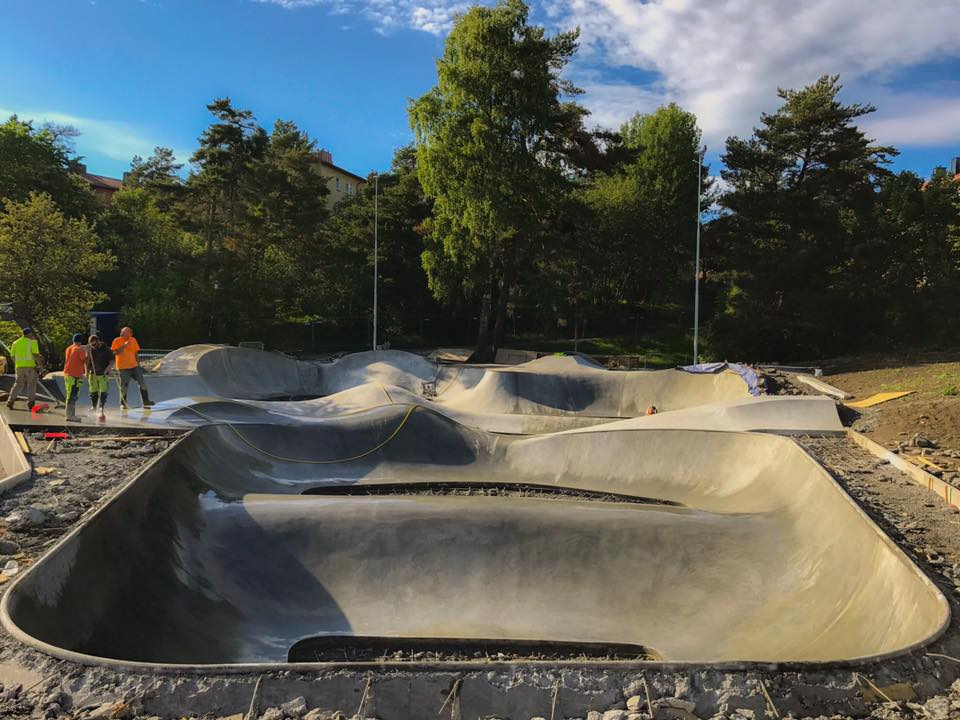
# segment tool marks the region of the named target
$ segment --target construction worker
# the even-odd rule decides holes
[[[130,327],[123,327],[120,336],[112,342],[111,349],[115,355],[115,364],[120,376],[120,398],[121,408],[126,409],[128,396],[127,390],[131,380],[136,381],[139,387],[144,407],[151,407],[154,403],[149,400],[148,390],[144,376],[143,370],[138,361],[138,354],[140,347]]]
[[[15,370],[15,381],[6,402],[8,408],[12,410],[20,392],[24,391],[27,396],[27,408],[32,409],[35,403],[38,379],[37,374],[37,366],[40,359],[39,347],[36,335],[29,326],[22,329],[22,337],[12,343],[11,349]]]
[[[65,349],[64,375],[66,395],[66,420],[73,422],[82,422],[76,414],[76,404],[89,363],[89,349],[84,343],[85,338],[82,333],[78,333],[73,336],[73,343]]]
[[[108,380],[109,374],[113,367],[115,356],[112,350],[105,345],[97,334],[89,335],[90,366],[87,378],[92,408],[97,412],[100,419],[106,418],[104,410],[108,393]]]

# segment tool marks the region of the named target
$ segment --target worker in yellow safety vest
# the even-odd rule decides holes
[[[6,402],[8,408],[12,410],[20,392],[24,392],[27,397],[27,408],[32,409],[35,403],[38,380],[37,373],[37,365],[40,358],[38,341],[36,335],[31,328],[27,327],[22,329],[22,337],[12,343],[11,349],[15,370],[15,381]]]

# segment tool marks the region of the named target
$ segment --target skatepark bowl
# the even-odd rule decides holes
[[[154,668],[200,666],[239,671],[298,663],[403,665],[393,654],[427,655],[446,667],[510,655],[545,661],[724,664],[860,662],[903,653],[937,638],[950,619],[943,595],[807,453],[788,436],[759,432],[661,427],[642,418],[535,435],[505,434],[465,424],[429,404],[397,402],[299,422],[212,423],[197,427],[131,479],[124,488],[15,582],[2,599],[2,622],[17,638],[54,656],[83,662]],[[768,414],[776,401],[758,397],[756,406]]]

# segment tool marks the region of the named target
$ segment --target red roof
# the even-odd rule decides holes
[[[119,190],[122,186],[122,180],[93,174],[84,172],[81,176],[95,187],[114,190]]]

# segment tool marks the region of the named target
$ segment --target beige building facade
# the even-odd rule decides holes
[[[329,191],[327,198],[327,207],[331,208],[344,199],[354,196],[362,186],[366,184],[366,179],[334,164],[332,155],[328,150],[322,149],[317,152],[315,168],[327,180]]]

